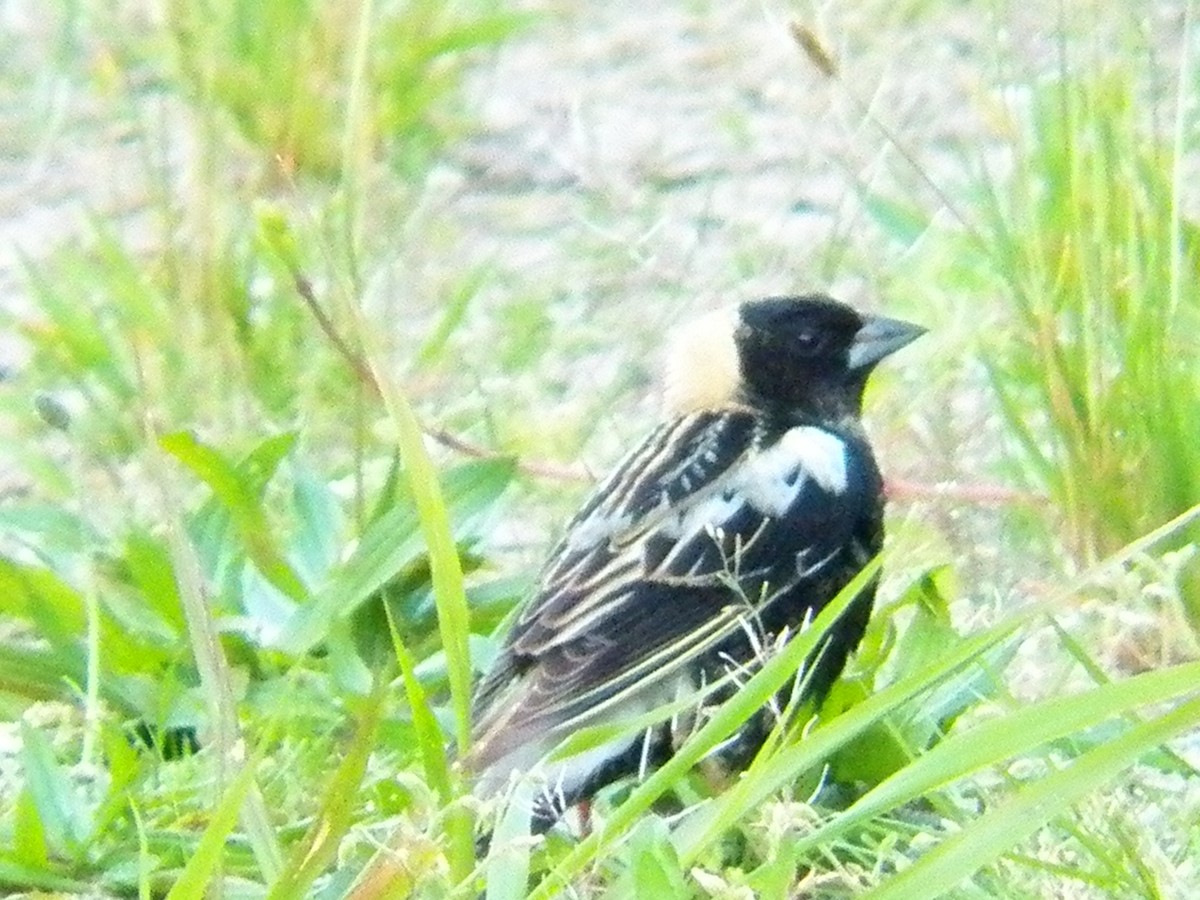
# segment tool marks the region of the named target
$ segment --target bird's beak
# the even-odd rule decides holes
[[[889,355],[905,346],[926,332],[925,328],[905,321],[877,316],[868,316],[857,333],[849,350],[848,362],[851,370],[859,371],[868,369]]]

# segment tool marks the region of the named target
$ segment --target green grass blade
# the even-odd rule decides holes
[[[436,472],[426,450],[421,427],[408,401],[377,363],[378,353],[368,353],[373,374],[397,433],[397,441],[428,553],[439,632],[445,657],[454,719],[456,744],[460,755],[467,753],[471,738],[471,691],[472,671],[469,642],[469,615],[461,563],[453,536],[446,504]],[[469,816],[451,812],[445,825],[449,834],[451,870],[456,882],[466,878],[474,868],[472,827]],[[360,329],[366,339],[366,327]]]
[[[1193,699],[1163,716],[1132,728],[1126,733],[1080,757],[1069,766],[1019,791],[1013,800],[946,839],[902,872],[865,896],[871,900],[904,900],[917,896],[931,900],[944,894],[1012,848],[1090,793],[1100,788],[1150,750],[1200,724],[1200,699]]]
[[[8,859],[6,854],[0,853],[0,889],[12,888],[15,892],[23,892],[31,890],[69,894],[86,895],[95,891],[96,884],[61,874],[47,869]]]
[[[21,722],[21,759],[26,781],[48,849],[55,855],[76,858],[82,853],[91,832],[90,813],[83,805],[71,778],[56,761],[49,743],[39,731]]]
[[[523,900],[527,893],[530,870],[530,852],[532,844],[529,838],[530,820],[528,812],[533,806],[537,789],[530,780],[520,780],[516,786],[494,829],[486,862],[486,900]]]
[[[452,705],[455,717],[455,738],[461,754],[470,744],[470,701],[471,669],[468,639],[469,617],[461,564],[451,529],[447,508],[437,475],[425,447],[422,430],[413,410],[396,386],[373,367],[390,416],[397,430],[397,441],[404,464],[404,470],[414,498],[420,527],[428,552],[440,635],[446,655]]]
[[[173,570],[187,625],[189,639],[209,711],[219,784],[224,784],[225,768],[233,758],[240,731],[237,700],[233,688],[229,662],[220,640],[218,627],[208,597],[208,589],[195,548],[188,536],[182,517],[174,512],[180,508],[165,470],[165,461],[161,453],[151,455],[152,477],[156,482],[167,518],[167,533]],[[282,868],[283,854],[271,825],[261,792],[253,782],[245,792],[246,802],[240,805],[247,837],[252,847],[260,871],[267,881],[277,877]],[[147,445],[161,448],[160,437],[147,427]]]
[[[452,785],[444,737],[422,685],[415,673],[415,661],[399,635],[390,609],[385,607],[394,652],[399,665],[426,779],[429,785],[437,792],[443,803],[449,803],[452,798]]]
[[[772,757],[753,767],[734,786],[692,819],[681,825],[678,834],[680,857],[685,865],[690,864],[728,828],[803,773],[812,770],[837,749],[924,691],[940,683],[1010,637],[1020,624],[1019,620],[1009,620],[962,642],[935,665],[886,687],[839,716],[826,726],[817,729],[797,743],[783,748]]]
[[[808,851],[834,839],[863,822],[976,771],[1033,750],[1042,745],[1093,726],[1138,707],[1168,700],[1195,689],[1200,680],[1200,662],[1146,673],[1071,696],[1049,699],[952,735],[858,800],[851,808],[797,841],[798,852]]]
[[[428,551],[421,531],[418,510],[406,502],[397,502],[372,521],[349,559],[335,567],[307,604],[298,609],[285,628],[279,645],[296,655],[306,652],[326,637],[333,621],[350,615],[401,571]],[[448,470],[442,484],[442,498],[461,524],[477,518],[490,508],[509,483],[516,467],[510,459],[471,462]]]
[[[167,900],[203,900],[209,885],[218,874],[221,867],[226,841],[236,825],[247,795],[254,782],[254,766],[248,761],[230,784],[220,802],[213,811],[212,818],[205,829],[195,850],[167,896]]]
[[[294,849],[281,877],[273,884],[268,895],[268,900],[287,900],[308,895],[309,889],[335,856],[341,841],[353,823],[354,800],[358,793],[367,769],[367,764],[374,748],[382,711],[389,687],[386,679],[380,679],[361,713],[353,735],[340,762],[326,785],[323,798],[314,821],[303,838]]]

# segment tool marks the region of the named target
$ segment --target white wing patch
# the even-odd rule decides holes
[[[829,432],[812,426],[801,426],[788,431],[773,450],[783,455],[793,454],[803,471],[807,472],[824,490],[833,493],[843,493],[848,483],[846,449],[844,440]]]
[[[845,443],[834,434],[812,426],[799,426],[789,430],[773,445],[748,460],[714,485],[708,496],[684,509],[674,519],[663,522],[660,532],[683,543],[710,527],[730,521],[741,507],[748,504],[763,515],[778,517],[784,515],[796,500],[808,478],[828,493],[843,493],[848,481]],[[582,550],[615,536],[635,524],[628,514],[616,516],[597,511],[576,526],[568,536],[567,545],[572,550]],[[664,493],[661,508],[666,511],[671,504]]]
[[[748,504],[761,514],[773,517],[783,516],[790,509],[809,478],[828,493],[843,493],[848,481],[845,446],[842,440],[833,434],[811,426],[800,426],[787,431],[778,442],[751,459],[718,486],[710,496],[681,512],[674,522],[663,526],[662,533],[685,543],[707,528],[718,527],[732,520],[741,508]]]
[[[778,441],[747,464],[740,479],[740,493],[757,510],[773,516],[783,515],[794,502],[807,478],[811,478],[826,492],[841,493],[846,489],[848,479],[845,443],[840,438],[824,430],[809,426],[798,426],[785,433]]]

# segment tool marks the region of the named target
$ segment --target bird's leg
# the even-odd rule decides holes
[[[591,834],[592,830],[592,803],[590,798],[584,798],[577,803],[580,825],[580,835],[585,838]]]

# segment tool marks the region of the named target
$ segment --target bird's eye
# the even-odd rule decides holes
[[[797,349],[804,355],[814,355],[820,352],[823,347],[825,342],[824,337],[818,330],[805,328],[797,332],[794,338]]]

